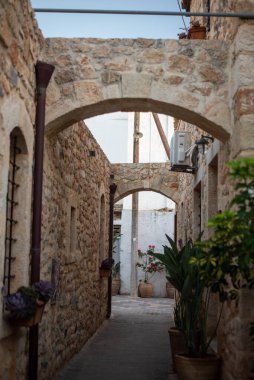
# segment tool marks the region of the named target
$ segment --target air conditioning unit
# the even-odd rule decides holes
[[[171,140],[170,153],[171,170],[173,171],[193,173],[195,171],[192,164],[192,149],[191,132],[181,131],[175,131],[173,136]]]

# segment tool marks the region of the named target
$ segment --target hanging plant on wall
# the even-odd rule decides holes
[[[45,305],[53,295],[54,291],[54,286],[50,282],[44,281],[39,281],[28,287],[23,286],[19,288],[15,293],[9,295],[5,294],[5,290],[3,287],[3,296],[4,308],[7,313],[5,315],[8,321],[12,324],[18,326],[24,326],[29,327],[38,323],[41,321]]]

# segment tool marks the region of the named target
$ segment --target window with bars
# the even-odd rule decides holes
[[[15,226],[18,222],[16,216],[16,212],[18,204],[16,197],[16,193],[19,186],[16,180],[17,172],[20,168],[17,163],[17,155],[21,153],[21,149],[18,145],[18,137],[13,131],[10,136],[10,154],[9,165],[8,184],[7,189],[6,212],[6,226],[5,247],[4,270],[4,285],[9,295],[11,288],[11,282],[15,277],[15,275],[12,271],[12,263],[16,258],[13,254],[13,247],[16,242],[17,238],[15,235]]]

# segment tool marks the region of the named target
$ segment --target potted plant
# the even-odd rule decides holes
[[[153,245],[149,245],[148,250],[144,253],[140,250],[138,250],[138,254],[141,259],[142,257],[142,263],[138,262],[137,265],[138,268],[141,268],[144,273],[144,279],[140,281],[138,289],[140,297],[145,298],[149,298],[153,296],[153,284],[149,282],[149,274],[153,274],[157,272],[161,272],[164,268],[164,267],[154,256],[154,250],[155,246]]]
[[[183,246],[181,245],[179,249],[174,241],[167,235],[166,235],[169,245],[164,245],[164,254],[156,253],[153,255],[164,264],[166,271],[166,279],[173,285],[177,292],[175,308],[174,309],[174,318],[175,326],[169,329],[169,334],[172,357],[173,369],[176,370],[175,359],[175,355],[192,349],[193,342],[196,342],[197,328],[188,328],[187,316],[190,317],[190,313],[188,315],[185,300],[188,301],[189,294],[186,293],[192,288],[191,294],[192,300],[188,306],[192,305],[190,312],[194,314],[191,319],[192,323],[198,324],[196,320],[200,305],[200,298],[202,298],[202,293],[203,289],[199,286],[197,286],[198,279],[198,274],[190,269],[189,261],[191,257],[195,256],[197,249],[190,240]],[[192,299],[197,299],[195,304]]]
[[[103,260],[101,264],[99,269],[100,275],[100,277],[105,278],[109,278],[111,276],[112,272],[112,268],[114,264],[114,259],[112,258],[108,258],[104,260]]]
[[[116,263],[113,265],[112,270],[112,294],[113,296],[119,294],[121,285],[120,274],[120,265],[119,256],[117,252],[116,253],[117,247],[117,243],[120,239],[122,235],[122,234],[117,231],[114,231],[113,240],[113,247],[112,254],[113,252],[113,257]]]
[[[45,305],[48,301],[53,295],[54,291],[54,286],[50,282],[44,281],[39,281],[28,287],[23,286],[19,288],[15,293],[11,294],[4,294],[3,298],[4,304],[4,308],[7,312],[6,316],[9,322],[14,325],[19,326],[24,326],[29,327],[33,325],[38,324],[41,320],[43,313]],[[5,293],[5,290],[2,292]]]
[[[206,330],[207,313],[209,302],[209,296],[211,292],[219,294],[221,303],[221,311],[226,300],[238,298],[240,294],[239,290],[253,288],[254,282],[254,254],[253,250],[254,238],[254,159],[250,158],[243,158],[238,161],[229,162],[230,172],[230,176],[235,182],[235,195],[230,205],[227,209],[210,220],[209,226],[213,228],[214,232],[213,236],[206,241],[197,243],[197,254],[192,257],[189,262],[191,271],[193,270],[198,274],[201,288],[204,287],[203,303],[200,302],[200,311],[194,321],[189,319],[188,315],[191,310],[190,297],[189,302],[185,296],[182,298],[187,312],[187,323],[191,326],[200,328],[200,336],[189,355],[176,355],[176,364],[179,380],[198,379],[209,378],[207,372],[208,367],[207,358],[208,349],[212,339],[207,337]],[[215,367],[213,374],[210,379],[218,379],[218,374]],[[187,287],[186,288],[186,297],[189,293]],[[196,364],[202,365],[197,369]],[[218,326],[220,319],[219,315],[217,326]],[[183,323],[186,316],[184,314]],[[187,329],[184,325],[182,329]],[[190,376],[193,371],[193,377]]]
[[[112,294],[113,296],[119,294],[121,284],[120,275],[120,261],[115,264],[114,265],[112,269]]]

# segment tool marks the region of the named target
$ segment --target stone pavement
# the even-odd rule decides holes
[[[175,379],[174,375],[170,375],[171,371],[171,364],[168,333],[168,328],[172,324],[173,304],[173,300],[166,298],[132,298],[128,296],[114,296],[112,303],[112,317],[104,323],[97,333],[92,338],[83,348],[66,366],[58,375],[58,380],[168,380]]]

